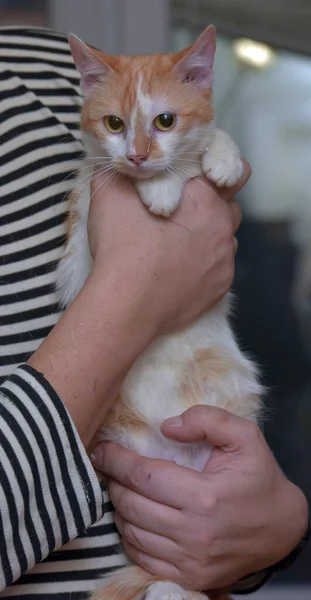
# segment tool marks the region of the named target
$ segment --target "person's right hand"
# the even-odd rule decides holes
[[[123,177],[112,183],[99,175],[94,178],[88,226],[91,252],[94,259],[94,268],[100,274],[109,272],[113,274],[118,291],[130,303],[137,302],[141,310],[142,325],[153,323],[155,335],[184,327],[218,302],[230,288],[233,279],[236,242],[234,235],[241,221],[241,210],[234,196],[246,183],[250,175],[250,167],[245,163],[244,173],[240,182],[235,188],[216,190],[204,179],[190,181],[185,187],[182,202],[178,209],[169,220],[154,216],[144,207],[132,183]]]
[[[129,559],[158,577],[174,581],[188,589],[203,591],[230,586],[240,578],[264,569],[279,562],[292,552],[301,540],[308,527],[308,505],[304,494],[284,476],[258,427],[253,423],[217,407],[195,405],[182,414],[163,422],[161,429],[165,436],[180,443],[208,443],[213,446],[213,453],[201,473],[171,462],[143,457],[110,442],[102,442],[93,450],[93,464],[109,478],[109,493],[116,512],[115,521],[121,535],[124,548]]]

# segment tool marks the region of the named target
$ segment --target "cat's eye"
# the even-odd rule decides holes
[[[103,121],[106,128],[109,132],[114,133],[121,133],[124,131],[125,127],[124,123],[119,117],[112,115],[108,115],[104,117]]]
[[[164,113],[157,116],[154,121],[154,125],[158,130],[163,131],[167,131],[171,129],[174,125],[176,121],[176,115],[175,115],[171,113]]]

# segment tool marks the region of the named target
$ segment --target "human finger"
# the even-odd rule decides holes
[[[109,491],[111,500],[115,509],[121,516],[125,520],[138,527],[159,535],[167,536],[173,538],[174,532],[182,526],[180,511],[173,508],[154,501],[127,488],[117,482],[112,480],[109,486]]]

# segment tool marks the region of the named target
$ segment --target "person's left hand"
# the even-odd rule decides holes
[[[143,458],[112,443],[103,443],[98,446],[95,465],[111,479],[109,489],[112,502],[116,510],[116,522],[126,553],[131,560],[151,573],[181,584],[186,588],[201,591],[220,588],[230,585],[242,577],[276,563],[287,555],[299,543],[307,529],[308,507],[302,492],[284,477],[257,426],[250,422],[219,409],[205,406],[195,406],[182,415],[181,427],[173,427],[168,420],[162,427],[163,434],[180,441],[189,442],[208,440],[215,448],[202,474],[166,461]]]

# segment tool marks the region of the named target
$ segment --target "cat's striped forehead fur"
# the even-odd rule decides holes
[[[215,48],[215,32],[213,28],[208,28],[194,45],[178,53],[138,56],[110,56],[90,48],[74,37],[70,38],[72,53],[82,77],[81,82],[85,97],[82,113],[82,127],[85,132],[90,133],[109,154],[120,163],[129,155],[148,155],[149,163],[160,161],[160,167],[166,162],[172,152],[176,151],[185,135],[189,137],[189,142],[197,142],[195,134],[199,134],[201,128],[209,125],[213,120],[213,110],[211,101],[212,71]],[[157,116],[164,113],[176,114],[175,126],[169,131],[157,131],[153,125]],[[113,134],[105,127],[103,118],[108,115],[113,115],[121,119],[125,126],[123,134]]]

